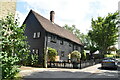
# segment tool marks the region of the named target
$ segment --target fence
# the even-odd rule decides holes
[[[53,68],[76,68],[80,69],[90,66],[100,63],[101,60],[99,59],[95,59],[97,60],[89,60],[77,62],[73,62],[59,61],[52,61],[48,62],[48,67]]]

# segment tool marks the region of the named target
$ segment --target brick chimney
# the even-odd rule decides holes
[[[52,11],[50,13],[50,20],[53,24],[54,22],[54,17],[55,13],[56,12]]]

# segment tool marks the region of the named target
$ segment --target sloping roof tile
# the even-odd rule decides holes
[[[48,32],[55,34],[59,36],[70,40],[78,44],[79,44],[83,45],[82,44],[80,41],[74,34],[67,30],[62,27],[60,27],[60,26],[56,24],[51,22],[51,21],[47,19],[35,12],[36,11],[31,10],[32,12],[35,16],[44,29]]]

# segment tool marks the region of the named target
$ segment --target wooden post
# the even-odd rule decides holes
[[[81,59],[80,61],[80,70],[81,68]]]
[[[47,60],[48,48],[45,48],[44,59],[44,67],[47,68]]]
[[[50,63],[50,69],[52,67],[51,64],[51,60]]]
[[[66,65],[64,60],[64,67],[65,69],[65,65]]]

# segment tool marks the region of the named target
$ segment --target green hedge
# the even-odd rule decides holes
[[[120,55],[112,53],[111,54],[107,54],[103,56],[106,57],[110,57],[119,58],[120,56]]]
[[[75,50],[75,52],[74,50],[71,54],[71,60],[74,61],[78,61],[81,57],[81,53],[80,52]]]
[[[51,61],[55,61],[55,59],[58,54],[57,50],[52,48],[48,47],[48,59]]]

